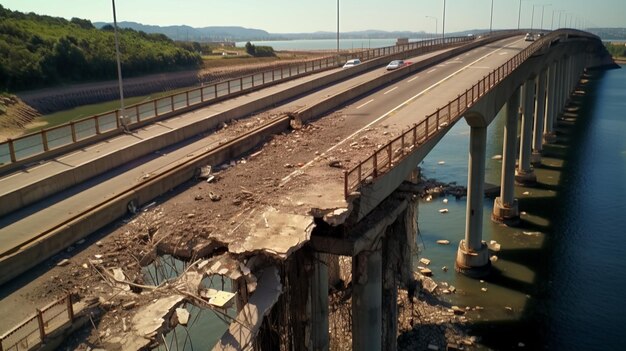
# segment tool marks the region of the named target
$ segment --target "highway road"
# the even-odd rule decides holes
[[[471,50],[443,63],[408,76],[395,83],[377,90],[349,104],[342,109],[342,115],[348,127],[335,145],[327,145],[329,152],[348,141],[361,131],[376,125],[384,124],[392,130],[398,130],[418,122],[430,113],[473,85],[486,74],[503,63],[529,44],[520,37],[513,37]],[[113,197],[120,192],[140,182],[151,175],[172,167],[197,152],[218,145],[224,141],[222,133],[201,136],[142,158],[86,182],[0,219],[0,256],[41,232],[65,220],[78,212],[95,206],[104,199]],[[139,142],[154,135],[175,129],[190,122],[208,117],[247,101],[261,97],[281,89],[287,89],[306,80],[311,80],[320,75],[333,74],[331,70],[258,91],[148,126],[131,135],[122,135],[102,143],[97,144],[5,177],[0,180],[0,189],[12,189],[11,182],[33,182],[56,172],[60,172],[88,161],[96,155],[100,155],[117,150],[121,145]],[[297,109],[387,73],[384,68],[379,68],[283,104],[271,111],[267,111],[266,115],[278,114]],[[434,53],[407,59],[416,63],[441,52]],[[315,166],[310,161],[307,165]]]

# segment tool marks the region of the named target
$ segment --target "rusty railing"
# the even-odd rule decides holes
[[[74,319],[74,313],[70,294],[67,295],[49,304],[41,309],[36,309],[36,313],[0,337],[0,351],[10,351],[29,350],[34,346],[43,343],[48,333],[67,322],[72,322]]]

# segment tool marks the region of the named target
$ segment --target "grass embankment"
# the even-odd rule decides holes
[[[617,64],[626,64],[626,43],[620,42],[613,43],[609,42],[604,44],[605,45],[608,51],[612,56],[614,60]]]

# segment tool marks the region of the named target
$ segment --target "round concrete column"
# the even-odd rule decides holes
[[[537,79],[537,91],[534,118],[533,150],[531,156],[531,164],[535,166],[541,164],[541,157],[543,142],[543,135],[545,119],[546,114],[545,113],[547,69],[543,69],[540,73]]]
[[[556,110],[556,106],[555,99],[557,91],[556,86],[556,63],[552,63],[549,68],[548,74],[547,105],[547,110],[544,127],[544,136],[543,134],[544,143],[554,143],[556,140],[556,135],[553,130],[554,120],[555,120],[554,115]]]
[[[520,152],[518,168],[516,170],[515,180],[518,184],[527,185],[534,184],[536,181],[536,177],[534,171],[531,166],[530,157],[532,142],[533,120],[534,90],[535,92],[534,80],[529,80],[524,84],[523,95],[523,99],[522,122],[520,140]]]
[[[518,201],[514,197],[515,159],[519,105],[520,88],[519,87],[509,99],[505,107],[506,124],[504,130],[501,176],[501,189],[500,196],[495,198],[492,216],[492,220],[500,223],[504,223],[512,225],[519,221],[519,216]]]
[[[457,253],[455,267],[458,272],[475,277],[483,276],[489,273],[490,264],[489,255],[486,243],[482,241],[483,209],[484,188],[486,145],[486,135],[487,129],[485,126],[477,127],[472,126],[470,133],[470,141],[466,217],[465,239],[460,242]]]

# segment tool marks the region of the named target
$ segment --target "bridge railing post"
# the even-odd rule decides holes
[[[376,178],[378,174],[378,156],[377,158],[378,151],[375,151],[373,155],[373,177]]]

